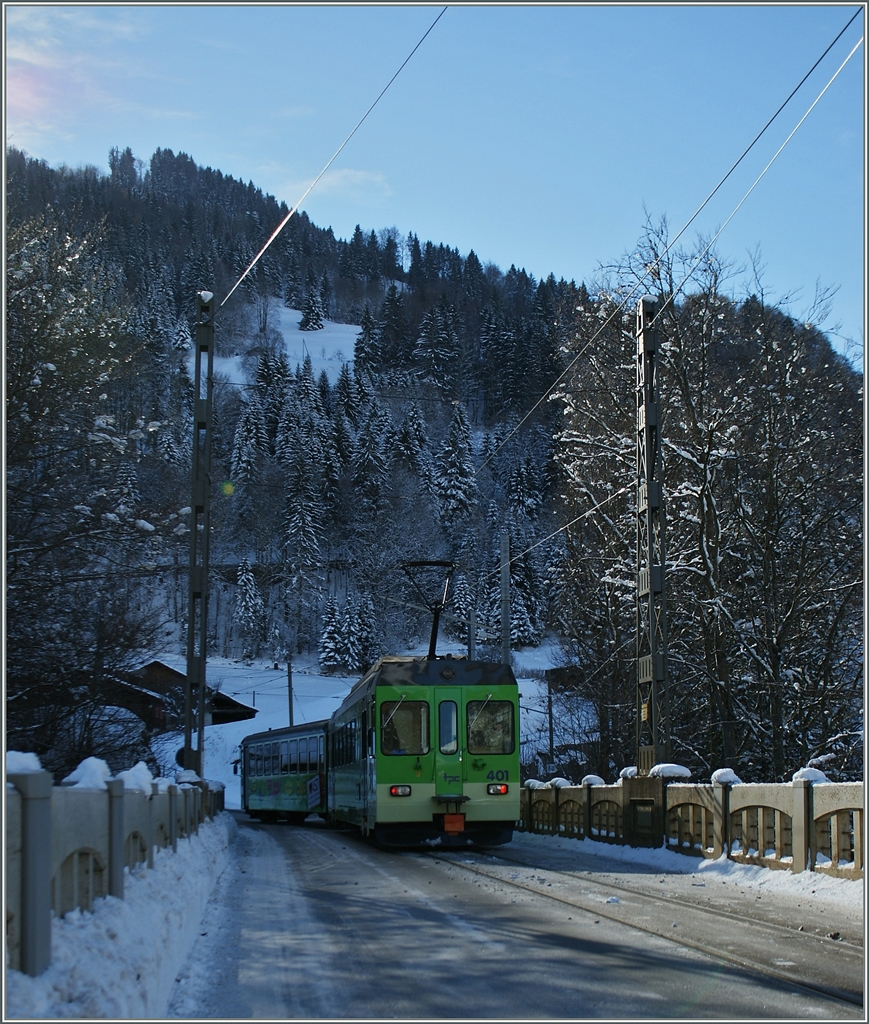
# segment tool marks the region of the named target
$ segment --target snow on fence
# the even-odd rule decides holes
[[[177,848],[178,840],[197,833],[200,824],[224,809],[224,786],[200,780],[163,786],[151,781],[149,794],[140,789],[125,788],[124,778],[108,779],[103,790],[66,785],[54,786],[48,771],[7,772],[6,803],[6,932],[7,966],[36,977],[51,963],[51,914],[60,917],[77,907],[90,912],[96,899],[109,895],[124,898],[124,872],[143,864],[152,869],[155,849]]]
[[[695,784],[639,777],[621,779],[617,785],[547,785],[522,788],[519,830],[637,846],[660,846],[704,858],[726,857],[742,863],[798,872],[809,870],[850,879],[864,878],[863,827],[863,783],[812,782],[805,779],[776,784]]]

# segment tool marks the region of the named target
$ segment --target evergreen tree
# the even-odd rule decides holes
[[[355,604],[348,601],[343,614],[341,625],[344,648],[345,665],[349,671],[362,671],[363,658],[360,633]]]
[[[193,341],[188,323],[185,318],[178,318],[173,337],[172,346],[175,351],[184,352],[190,351],[193,346]]]
[[[408,366],[411,360],[412,341],[402,296],[394,284],[389,287],[380,313],[379,324],[380,355],[383,368],[398,368]]]
[[[260,404],[256,398],[252,398],[244,407],[235,432],[230,465],[230,470],[233,481],[245,483],[256,480],[258,476],[262,457],[268,448],[268,435],[264,418]]]
[[[360,324],[360,331],[356,339],[354,349],[354,365],[357,371],[377,372],[381,365],[380,333],[366,303],[363,311]]]
[[[467,518],[476,503],[478,490],[471,457],[470,434],[468,422],[462,406],[457,403],[449,430],[439,455],[435,471],[435,489],[440,508],[441,521],[446,525],[451,525]]]
[[[322,300],[317,290],[313,290],[308,293],[303,306],[302,317],[299,323],[299,330],[308,332],[323,329],[325,315]]]
[[[250,562],[247,558],[243,558],[237,570],[236,615],[244,644],[242,657],[247,660],[258,655],[260,645],[264,637],[266,619],[264,603],[255,579]]]
[[[329,597],[324,613],[319,645],[319,666],[328,671],[333,671],[344,667],[347,663],[347,649],[342,626],[342,616],[339,612],[334,597]]]
[[[432,469],[428,446],[428,438],[424,420],[418,405],[414,402],[410,407],[396,438],[395,450],[397,459],[403,462],[420,476],[426,486],[430,486]]]
[[[354,425],[358,424],[361,412],[361,398],[357,381],[355,375],[351,373],[348,363],[342,363],[334,391],[334,403],[336,411],[340,411],[347,420]]]
[[[359,430],[354,447],[352,461],[352,477],[354,488],[358,498],[360,517],[364,520],[372,522],[383,507],[386,499],[385,493],[388,467],[383,422],[375,405],[372,404],[365,422]]]

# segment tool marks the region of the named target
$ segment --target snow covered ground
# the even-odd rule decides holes
[[[176,854],[169,848],[156,853],[153,870],[142,867],[126,875],[124,900],[109,896],[95,901],[93,914],[76,910],[52,922],[52,963],[40,977],[32,978],[7,968],[4,1019],[43,1018],[147,1019],[164,1018],[179,968],[188,957],[216,882],[228,865],[237,826],[229,813],[201,826],[198,834],[179,841]]]
[[[322,330],[303,332],[298,326],[302,316],[300,311],[287,308],[278,303],[273,303],[269,311],[270,323],[283,336],[285,353],[291,370],[303,364],[306,356],[310,356],[315,381],[324,369],[331,383],[336,382],[343,363],[353,364],[355,342],[360,329],[357,325],[336,323],[325,320]],[[215,356],[214,365],[216,373],[233,382],[243,382],[246,372],[256,366],[243,356]],[[191,352],[190,363],[192,373],[194,356]]]

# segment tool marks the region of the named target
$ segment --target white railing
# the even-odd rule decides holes
[[[621,784],[523,788],[519,829],[633,846],[661,846],[695,856],[715,858],[725,855],[734,861],[798,872],[808,870],[856,880],[864,877],[863,811],[864,783],[813,783],[803,779],[777,784],[691,784],[646,777],[621,779]]]
[[[123,898],[125,871],[140,866],[153,867],[155,851],[170,847],[175,851],[179,840],[196,833],[200,824],[224,809],[223,785],[201,781],[164,785],[152,781],[150,794],[138,789],[125,789],[124,779],[108,779],[105,789],[91,789],[74,786],[54,786],[49,771],[7,772],[6,803],[6,939],[8,967],[36,977],[50,964],[52,914],[59,917],[76,908],[92,910],[94,900],[107,895]]]

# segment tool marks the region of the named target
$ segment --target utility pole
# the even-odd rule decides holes
[[[291,728],[294,724],[293,695],[293,688],[292,665],[291,656],[288,654],[287,661],[288,691],[289,721],[289,725]]]
[[[663,504],[661,439],[659,426],[658,353],[658,330],[652,326],[656,312],[655,300],[645,295],[637,305],[637,516],[636,527],[637,553],[636,627],[637,695],[637,769],[639,775],[647,775],[653,765],[670,760],[670,732],[667,669],[667,625],[665,591],[665,517]]]
[[[552,680],[547,678],[547,702],[548,718],[550,762],[553,766],[556,762],[554,744],[554,726],[552,696]]]
[[[194,420],[192,446],[192,480],[187,639],[187,669],[185,689],[185,712],[184,767],[202,774],[206,701],[205,674],[207,638],[209,542],[210,538],[210,489],[213,380],[214,300],[213,292],[202,291],[197,294],[197,315],[195,330]],[[193,746],[194,720],[197,734],[197,745]]]
[[[509,666],[511,662],[510,651],[510,568],[509,545],[509,536],[505,531],[501,536],[501,644],[502,650],[501,663]]]

